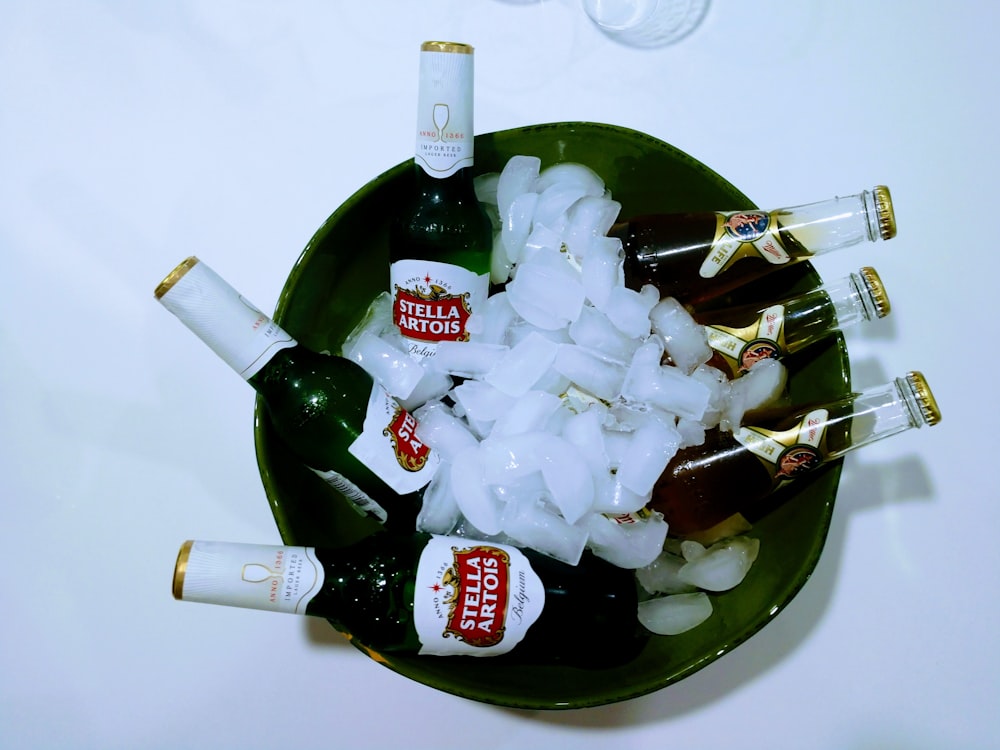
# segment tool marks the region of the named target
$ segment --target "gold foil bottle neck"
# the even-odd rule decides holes
[[[942,415],[935,398],[923,374],[918,371],[912,371],[906,375],[906,380],[915,396],[920,409],[922,418],[927,425],[934,425],[941,421]]]
[[[888,188],[882,184],[873,188],[873,193],[876,206],[876,210],[880,235],[883,240],[887,240],[896,236],[896,221],[890,192]]]
[[[186,573],[187,565],[193,543],[193,540],[188,540],[181,545],[175,565],[172,587],[173,597],[177,600],[183,600],[183,595],[184,581]]]
[[[153,292],[156,299],[160,299],[192,268],[199,262],[198,258],[194,256],[190,256],[175,267],[160,283]]]
[[[463,43],[443,41],[424,41],[421,46],[421,51],[438,52],[466,54],[473,54],[474,49],[471,45]]]
[[[891,304],[883,283],[875,269],[872,267],[864,267],[860,269],[860,275],[865,285],[874,306],[877,318],[884,318],[891,312]]]

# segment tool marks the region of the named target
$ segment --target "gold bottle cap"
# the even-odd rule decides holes
[[[859,272],[869,294],[876,311],[877,318],[884,318],[891,312],[891,304],[883,284],[876,270],[872,267],[862,267]]]
[[[925,424],[935,426],[942,418],[941,412],[925,378],[920,371],[911,371],[906,376],[906,380],[916,398]]]
[[[463,43],[443,41],[425,41],[421,46],[421,51],[440,52],[467,54],[473,54],[474,50],[473,46]]]
[[[876,210],[881,238],[887,240],[896,236],[896,223],[892,201],[889,189],[885,185],[880,185],[873,188],[873,193],[876,205]]]
[[[160,299],[192,268],[199,262],[197,257],[191,256],[183,261],[163,279],[153,292],[156,299]]]
[[[191,549],[193,545],[193,540],[189,540],[184,542],[179,551],[175,566],[172,587],[173,597],[177,600],[182,600],[184,581]]]

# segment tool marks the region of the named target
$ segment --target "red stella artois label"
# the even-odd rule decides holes
[[[515,547],[454,537],[433,536],[422,553],[417,567],[414,606],[415,625],[421,642],[420,654],[491,656],[508,652],[522,640],[529,627],[536,621],[544,605],[544,587],[525,556]]]
[[[347,449],[398,494],[406,494],[420,489],[431,480],[440,463],[439,456],[419,440],[415,433],[417,421],[394,400],[381,385],[374,383],[370,397],[362,433]]]
[[[488,294],[488,275],[479,275],[457,266],[431,261],[401,260],[392,264],[390,271],[390,282],[393,299],[393,320],[403,336],[411,340],[410,354],[418,358],[433,356],[435,343],[442,341],[468,341],[469,335],[466,327],[470,315],[484,302]]]

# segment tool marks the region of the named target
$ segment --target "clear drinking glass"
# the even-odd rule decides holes
[[[613,39],[629,46],[645,48],[661,47],[674,43],[685,37],[699,25],[705,14],[709,0],[581,0],[583,9],[591,20],[600,30]]]

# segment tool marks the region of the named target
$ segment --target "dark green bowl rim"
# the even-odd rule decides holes
[[[783,599],[762,610],[760,615],[734,637],[700,659],[655,681],[637,685],[634,691],[623,691],[611,696],[596,696],[591,700],[557,701],[499,699],[486,692],[474,692],[416,677],[392,662],[378,661],[391,670],[430,687],[478,702],[513,708],[537,710],[559,710],[594,707],[628,700],[650,694],[682,680],[728,653],[755,635],[792,601],[810,578],[821,555],[830,528],[835,499],[832,495],[823,504],[812,552],[799,572],[794,586],[789,589]],[[363,200],[372,185],[393,178],[411,168],[411,159],[390,168],[368,182],[343,202],[313,235],[291,269],[280,294],[273,317],[280,325],[305,269],[306,261],[331,227]],[[476,135],[476,141],[487,138],[502,138],[506,135],[553,130],[568,131],[613,132],[673,153],[676,157],[742,196],[740,192],[719,174],[688,154],[653,136],[621,126],[583,121],[545,123]],[[254,410],[254,433],[256,457],[265,492],[282,538],[288,541],[279,498],[273,495],[273,482],[266,461],[263,434],[263,407],[258,398]],[[850,388],[847,348],[842,336],[838,335],[831,340],[843,365],[843,389],[845,394]],[[830,463],[819,471],[836,491],[842,468],[842,460]],[[802,264],[818,284],[819,276],[808,262]],[[744,196],[746,208],[757,206]]]

